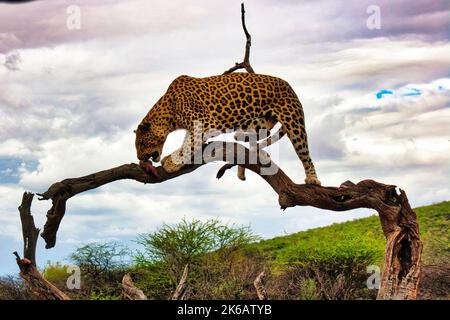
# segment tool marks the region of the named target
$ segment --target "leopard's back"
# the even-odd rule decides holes
[[[202,121],[207,128],[215,127],[219,130],[238,127],[247,124],[249,120],[264,117],[269,117],[274,113],[272,108],[279,106],[279,102],[284,100],[288,97],[298,101],[297,97],[287,82],[279,78],[267,75],[243,73],[232,73],[227,75],[222,75],[203,78],[197,78],[186,76],[181,76],[176,79],[169,89],[170,93],[178,97],[179,102],[176,110],[184,115],[184,119],[190,122],[195,121]],[[294,103],[293,107],[298,107]]]

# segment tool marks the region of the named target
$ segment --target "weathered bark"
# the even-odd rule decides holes
[[[236,165],[238,152],[245,152],[245,163],[239,164],[261,176],[273,189],[278,195],[278,201],[282,209],[297,206],[308,206],[335,211],[344,211],[359,208],[369,208],[374,209],[378,212],[383,232],[387,240],[385,256],[385,265],[382,277],[381,288],[378,295],[378,299],[414,299],[417,293],[420,270],[420,259],[422,246],[419,236],[419,229],[414,211],[410,208],[406,195],[402,190],[397,195],[396,186],[383,184],[372,180],[364,180],[356,184],[349,181],[343,183],[338,187],[327,187],[294,183],[273,161],[263,166],[260,162],[249,164],[250,150],[237,143],[225,142],[212,142],[206,146],[209,150],[214,149],[210,157],[205,157],[202,164],[188,165],[180,171],[172,174],[167,173],[160,167],[156,167],[159,177],[148,175],[136,164],[124,165],[79,178],[67,179],[52,185],[45,193],[41,194],[40,200],[52,199],[53,205],[47,215],[47,220],[42,235],[49,249],[55,245],[57,231],[66,207],[66,201],[77,194],[120,179],[132,179],[145,183],[159,183],[193,171],[205,164],[213,161],[222,160],[230,161],[217,172],[217,178],[221,177],[228,169]],[[272,165],[272,170],[277,173],[270,175],[266,175],[261,171]]]
[[[395,225],[394,230],[385,234],[387,240],[385,252],[385,257],[384,270],[381,281],[381,287],[378,293],[378,299],[416,299],[418,293],[421,268],[420,261],[422,249],[422,244],[419,237],[419,228],[416,215],[411,208],[405,192],[400,189],[400,195],[394,194],[397,200],[400,208],[396,210],[391,208],[391,213],[395,220],[393,221],[386,218],[386,214],[380,217],[382,224],[387,224],[391,223]]]
[[[256,278],[253,283],[256,290],[257,294],[259,300],[268,300],[268,298],[264,283],[265,276],[266,276],[264,271],[262,271]]]
[[[185,300],[186,296],[187,283],[188,271],[188,265],[186,265],[183,272],[182,276],[176,289],[172,295],[171,300]]]
[[[19,210],[22,227],[22,231],[24,244],[23,254],[25,258],[21,259],[18,253],[14,252],[20,271],[20,275],[30,289],[39,299],[48,300],[70,300],[66,295],[43,277],[36,266],[35,254],[39,231],[35,226],[33,217],[30,209],[34,194],[32,193],[24,192],[21,204],[18,209]]]
[[[125,274],[122,280],[123,295],[128,299],[131,300],[148,300],[148,299],[141,289],[137,288],[134,284],[129,273]]]

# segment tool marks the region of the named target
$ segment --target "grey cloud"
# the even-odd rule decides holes
[[[113,38],[120,42],[126,37],[130,38],[145,34],[162,35],[169,39],[174,30],[196,29],[199,33],[207,25],[210,32],[212,24],[219,22],[224,27],[215,31],[211,41],[218,38],[226,43],[228,39],[224,33],[238,34],[242,31],[234,26],[239,26],[239,1],[223,1],[217,2],[195,1],[187,3],[183,1],[173,1],[169,3],[161,1],[152,2],[138,1],[104,1],[100,3],[84,0],[74,2],[60,2],[40,1],[17,6],[0,5],[0,53],[20,48],[50,47],[62,43],[85,41],[100,38]],[[382,11],[382,30],[368,30],[366,26],[367,15],[366,8],[374,2],[369,0],[361,1],[354,0],[337,2],[325,1],[247,1],[247,15],[248,25],[255,38],[255,49],[268,47],[273,48],[275,43],[300,43],[307,46],[317,43],[333,43],[358,38],[368,38],[384,36],[412,36],[421,38],[426,41],[444,40],[449,36],[450,16],[447,1],[377,1]],[[68,5],[76,5],[81,8],[81,30],[70,30],[66,28],[67,10]],[[275,27],[266,21],[276,21]]]
[[[321,160],[333,159],[337,161],[345,155],[346,151],[345,143],[342,139],[342,132],[346,126],[345,119],[345,115],[337,113],[330,113],[325,116],[320,118],[320,120],[316,119],[313,125],[310,125],[307,129],[310,148],[314,159]]]
[[[7,41],[0,46],[0,52],[6,52],[19,48],[33,48],[45,46],[49,47],[63,43],[84,41],[99,38],[113,37],[119,40],[124,35],[131,37],[138,34],[158,34],[195,25],[197,17],[204,14],[201,4],[181,5],[177,2],[164,2],[165,6],[161,5],[164,1],[130,1],[126,2],[120,1],[104,1],[96,3],[86,0],[81,0],[76,2],[66,1],[43,1],[33,2],[18,6],[0,4],[0,26],[1,34]],[[67,29],[66,22],[68,17],[67,8],[72,5],[80,7],[81,29]]]
[[[5,60],[4,65],[7,69],[11,71],[15,71],[19,70],[19,65],[22,60],[20,53],[17,50],[6,55],[5,56]]]
[[[450,8],[447,0],[428,0],[416,1],[402,0],[398,1],[382,0],[377,1],[366,0],[362,1],[355,1],[350,5],[346,6],[349,10],[342,11],[343,17],[353,20],[353,26],[352,30],[347,30],[347,36],[357,38],[390,37],[416,37],[431,42],[448,39],[450,32]],[[379,6],[381,15],[381,28],[372,30],[367,28],[366,23],[368,16],[366,9],[371,5],[375,5]]]

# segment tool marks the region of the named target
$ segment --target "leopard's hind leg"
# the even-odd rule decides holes
[[[277,118],[286,131],[288,136],[292,143],[297,154],[303,165],[306,176],[305,183],[310,184],[321,185],[321,183],[318,179],[314,165],[311,159],[309,150],[303,110],[300,102],[296,96],[291,99],[287,99],[287,104],[278,107],[278,113]]]

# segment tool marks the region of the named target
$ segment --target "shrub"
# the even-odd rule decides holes
[[[316,300],[319,298],[317,284],[316,280],[312,278],[305,278],[301,280],[300,279],[299,288],[299,298],[302,300]]]
[[[321,298],[328,299],[349,299],[355,296],[355,292],[364,289],[367,277],[366,270],[369,265],[376,264],[382,259],[384,247],[380,242],[375,241],[366,235],[356,234],[340,235],[340,239],[335,240],[330,233],[323,238],[313,238],[308,241],[300,241],[295,245],[285,249],[279,256],[279,262],[284,264],[297,265],[302,271],[305,277],[314,279],[318,285]]]
[[[0,278],[0,300],[34,300],[35,297],[25,284],[23,280],[19,277],[15,276],[4,276]]]
[[[124,259],[128,252],[127,248],[115,242],[106,242],[104,243],[90,243],[76,249],[75,252],[70,255],[70,259],[79,266],[83,274],[88,276],[97,281],[101,276],[117,270],[123,269],[126,265]]]
[[[67,280],[70,275],[67,272],[67,266],[63,265],[59,262],[52,264],[49,260],[42,273],[44,277],[45,278],[57,287],[62,290],[66,289],[66,284]]]
[[[151,297],[153,299],[164,300],[169,298],[172,290],[177,284],[172,280],[167,271],[168,267],[164,262],[156,262],[152,263],[148,263],[145,267],[139,266],[135,266],[130,272],[134,282],[135,286],[142,290],[147,297]]]
[[[121,295],[115,295],[103,290],[98,290],[100,291],[95,291],[90,294],[90,300],[121,300]]]
[[[180,223],[173,226],[165,224],[154,232],[147,235],[139,235],[137,242],[143,246],[144,250],[137,253],[135,257],[135,262],[138,267],[145,267],[151,265],[155,262],[164,262],[172,281],[176,283],[180,277],[185,265],[196,265],[201,259],[201,257],[210,252],[217,251],[224,257],[231,252],[242,246],[258,239],[259,238],[253,235],[248,227],[223,225],[217,220],[208,220],[204,222],[195,219],[191,221],[183,219]]]
[[[205,255],[200,264],[196,267],[193,282],[191,286],[192,290],[190,298],[195,299],[257,299],[256,292],[253,283],[255,279],[261,271],[265,270],[268,272],[265,259],[260,254],[256,253],[251,254],[239,249],[224,255],[223,252],[218,251]]]
[[[145,248],[136,254],[135,258],[137,274],[136,284],[152,297],[159,298],[167,298],[177,285],[185,266],[189,264],[188,289],[188,297],[194,299],[240,299],[248,296],[247,288],[252,285],[253,280],[261,270],[258,263],[247,258],[240,250],[243,246],[258,239],[248,227],[221,224],[218,220],[208,220],[204,222],[197,220],[188,221],[184,219],[178,224],[173,226],[165,225],[149,235],[139,235],[138,242]]]

